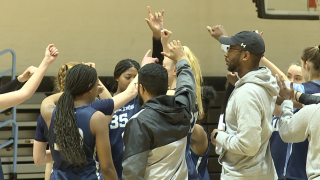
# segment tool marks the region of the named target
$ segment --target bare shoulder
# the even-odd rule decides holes
[[[97,111],[91,116],[90,123],[90,128],[91,132],[95,135],[96,132],[103,129],[105,130],[109,123],[108,124],[107,118],[102,112],[98,111]]]

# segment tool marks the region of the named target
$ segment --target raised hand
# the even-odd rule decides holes
[[[235,73],[231,72],[230,71],[227,75],[227,79],[229,83],[231,83],[234,87],[235,85],[235,84],[238,80],[238,78]]]
[[[86,63],[82,62],[82,64],[95,68],[95,63],[89,62]]]
[[[103,85],[99,84],[101,83],[99,81],[98,88],[98,94],[101,94],[104,90],[105,89]]]
[[[292,100],[294,96],[293,82],[291,82],[290,87],[289,89],[285,83],[284,79],[281,75],[280,79],[278,75],[276,75],[277,83],[280,89],[279,96],[280,94],[280,97],[286,100]]]
[[[223,26],[219,25],[216,25],[212,27],[208,26],[207,25],[207,29],[211,36],[215,38],[217,40],[219,40],[219,36],[220,37],[228,36],[226,31]]]
[[[155,12],[154,15],[152,14],[149,6],[147,7],[149,18],[150,19],[145,18],[145,19],[148,24],[150,28],[153,32],[153,37],[156,39],[160,39],[161,37],[161,30],[163,27],[163,19],[164,11],[163,9],[161,13],[159,12]]]
[[[152,50],[148,50],[143,59],[141,63],[141,67],[142,67],[147,64],[152,63],[158,62],[159,61],[158,58],[155,58],[149,57],[149,55],[151,51]]]
[[[18,81],[22,83],[27,81],[27,79],[28,81],[30,77],[34,74],[37,69],[37,67],[31,66],[27,68],[22,74],[17,77]]]
[[[169,41],[170,35],[171,37],[172,32],[166,29],[162,29],[164,30],[161,30],[161,42],[163,46],[164,50],[164,52],[169,52],[169,49],[167,45]]]
[[[162,52],[163,55],[167,57],[176,62],[183,59],[186,59],[186,55],[182,46],[179,40],[175,40],[169,44],[168,45],[169,52],[168,53],[164,52]]]
[[[55,44],[49,44],[47,48],[46,47],[45,58],[48,63],[51,63],[55,60],[59,53],[58,50],[54,45]]]

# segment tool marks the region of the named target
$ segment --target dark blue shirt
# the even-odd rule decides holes
[[[127,123],[129,119],[141,109],[138,103],[138,97],[135,98],[128,103],[119,109],[115,111],[112,120],[109,125],[109,130],[110,128],[109,134],[112,156],[114,165],[119,179],[122,179],[122,161],[124,153],[124,147],[123,138],[122,138],[126,123]]]

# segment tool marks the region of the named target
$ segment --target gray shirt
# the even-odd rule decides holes
[[[295,143],[304,141],[308,138],[309,143],[308,150],[306,168],[308,179],[320,179],[320,155],[319,157],[320,149],[320,117],[320,104],[315,104],[306,106],[301,109],[298,113],[293,114],[293,104],[291,100],[285,100],[282,104],[282,110],[280,115],[279,124],[279,132],[281,139],[285,142],[290,142]]]

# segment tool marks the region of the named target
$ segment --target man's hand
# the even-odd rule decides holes
[[[168,45],[169,53],[163,52],[160,53],[167,57],[176,62],[183,59],[186,59],[186,55],[182,46],[181,45],[180,41],[179,40],[175,40],[169,44]]]
[[[276,75],[277,83],[280,89],[279,95],[281,95],[279,96],[285,100],[292,100],[294,96],[293,82],[291,82],[290,87],[290,88],[287,87],[285,83],[284,79],[281,75],[280,79],[278,75]]]
[[[216,132],[223,131],[225,130],[218,129],[214,129],[211,134],[211,141],[214,146],[216,146],[216,142],[217,143],[215,138],[214,137]]]
[[[153,37],[158,40],[160,40],[161,36],[161,30],[163,27],[163,19],[164,11],[163,9],[161,13],[159,12],[154,13],[154,15],[152,14],[149,6],[147,7],[148,11],[149,19],[145,18],[145,19],[148,24],[150,28],[153,32]]]
[[[167,45],[168,45],[169,39],[172,34],[172,32],[166,29],[163,29],[161,32],[161,42],[163,46],[164,50],[164,52],[167,52],[168,54],[169,50],[169,49]]]
[[[227,74],[227,79],[229,83],[230,83],[234,86],[236,85],[234,84],[238,81],[238,77],[234,74],[236,73],[230,72]]]
[[[155,63],[159,61],[158,58],[155,58],[149,57],[149,55],[151,51],[152,50],[148,50],[143,59],[141,63],[141,67],[142,67],[147,64],[151,63]]]
[[[45,60],[48,61],[46,62],[50,64],[51,63],[55,60],[59,53],[57,48],[53,45],[55,44],[49,44],[47,48],[46,47],[45,56]]]
[[[34,74],[37,69],[37,67],[31,66],[25,70],[22,74],[17,77],[18,81],[21,83],[25,82]]]
[[[226,31],[223,26],[219,25],[217,25],[212,27],[208,26],[207,25],[207,29],[211,36],[215,38],[217,40],[219,40],[219,37],[226,37],[228,36]]]

